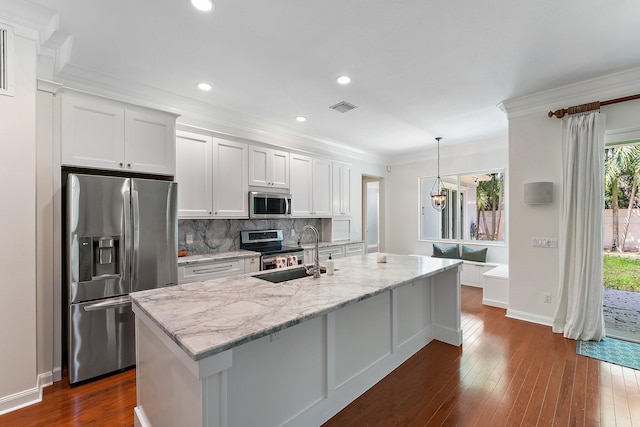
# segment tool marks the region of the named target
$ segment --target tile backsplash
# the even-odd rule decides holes
[[[307,224],[314,225],[320,232],[323,220],[317,219],[304,218],[300,219],[254,220],[216,219],[212,220],[182,219],[178,221],[178,237],[179,247],[188,250],[190,255],[203,254],[231,251],[240,249],[240,231],[248,230],[283,229],[284,245],[297,245],[297,237],[300,230]],[[302,242],[308,243],[313,242],[313,233],[306,232]],[[193,243],[186,244],[186,235],[192,235]],[[291,230],[295,230],[295,236],[291,236]]]

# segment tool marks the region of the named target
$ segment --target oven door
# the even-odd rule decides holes
[[[303,265],[304,261],[304,251],[288,253],[273,254],[271,255],[262,255],[261,270],[269,270],[278,268],[278,259],[286,258],[287,262],[287,266]]]
[[[287,218],[291,217],[292,197],[290,194],[277,194],[269,193],[249,192],[249,214],[250,218],[262,219],[283,218]]]

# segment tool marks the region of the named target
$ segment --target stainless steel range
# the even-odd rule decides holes
[[[302,265],[304,261],[303,257],[304,249],[297,247],[283,246],[283,234],[282,230],[274,229],[269,230],[257,230],[241,231],[241,249],[254,251],[262,253],[261,260],[261,270],[276,269],[278,258],[286,258],[289,262],[294,258],[296,264]]]

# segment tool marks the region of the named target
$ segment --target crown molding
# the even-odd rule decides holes
[[[505,153],[508,149],[508,139],[507,135],[500,135],[493,138],[482,139],[459,142],[453,142],[446,144],[441,144],[441,152],[447,150],[448,147],[461,155],[470,156],[482,154],[485,155],[492,152],[499,153]],[[437,156],[434,142],[433,149],[399,155],[395,156],[391,158],[390,165],[395,166],[434,160]]]
[[[119,80],[92,70],[82,69],[68,63],[61,73],[55,73],[55,80],[66,88],[85,92],[132,104],[173,113],[181,116],[177,124],[195,127],[238,138],[329,156],[333,158],[344,157],[376,164],[388,164],[388,158],[378,153],[356,148],[340,142],[301,133],[269,122],[262,119],[191,99],[183,96],[130,82]],[[40,76],[45,80],[51,80],[46,76]]]
[[[12,26],[14,30],[14,35],[28,39],[36,42],[36,51],[40,53],[41,48],[51,36],[59,28],[59,14],[52,10],[21,0],[3,0],[0,4],[0,21]]]
[[[509,119],[557,109],[589,102],[608,100],[640,93],[640,68],[635,68],[584,81],[532,94],[505,100],[497,106],[506,113]]]

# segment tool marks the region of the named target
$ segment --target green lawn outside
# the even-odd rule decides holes
[[[604,286],[608,288],[623,290],[627,291],[640,292],[640,259],[608,255],[604,254]]]

